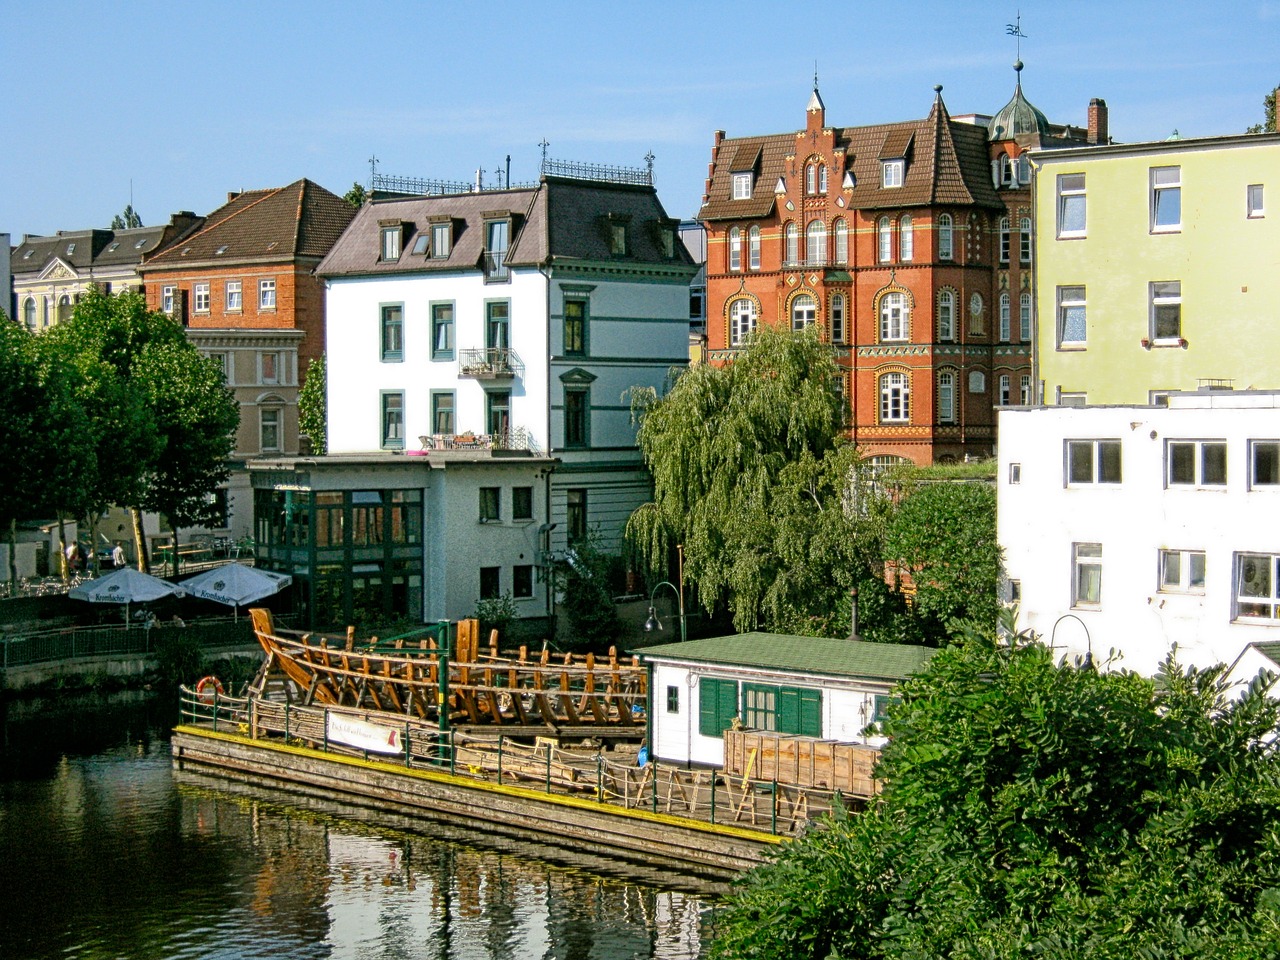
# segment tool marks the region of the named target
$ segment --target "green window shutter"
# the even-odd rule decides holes
[[[799,712],[800,716],[799,733],[805,736],[822,737],[822,694],[820,689],[801,689],[799,700]]]
[[[702,735],[712,737],[720,737],[729,726],[733,717],[737,716],[738,710],[736,681],[704,677],[699,680],[699,730]]]
[[[800,692],[797,688],[779,687],[777,691],[777,714],[776,728],[778,732],[786,734],[796,734],[800,732]]]

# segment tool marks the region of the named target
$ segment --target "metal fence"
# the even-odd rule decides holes
[[[149,625],[77,627],[17,634],[0,638],[2,653],[0,668],[6,669],[42,663],[80,658],[114,656],[151,656],[167,637],[178,635],[193,639],[203,648],[213,650],[257,644],[249,618],[217,618],[182,624],[156,621]]]

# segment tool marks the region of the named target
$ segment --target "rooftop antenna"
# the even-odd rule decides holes
[[[370,170],[370,190],[373,190],[373,183],[376,176],[376,168],[379,161],[375,154],[369,158]]]
[[[1017,59],[1020,63],[1020,40],[1028,37],[1021,31],[1020,24],[1020,9],[1016,17],[1015,23],[1006,25],[1006,35],[1012,36],[1016,38],[1016,45]]]

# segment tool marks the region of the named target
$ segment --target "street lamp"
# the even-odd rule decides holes
[[[681,639],[682,643],[687,640],[686,618],[685,613],[682,587],[683,579],[683,550],[682,545],[678,545],[679,571],[680,588],[667,581],[660,581],[651,589],[648,617],[643,625],[646,632],[660,631],[664,629],[661,621],[656,612],[654,604],[654,598],[658,589],[665,586],[673,590],[677,597]]]

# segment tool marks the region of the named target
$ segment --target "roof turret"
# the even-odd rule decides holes
[[[988,138],[995,141],[1012,139],[1022,134],[1038,134],[1042,136],[1049,134],[1049,122],[1043,113],[1027,101],[1021,89],[1020,78],[1023,63],[1018,59],[1013,66],[1018,77],[1013,97],[991,120],[988,125]]]

